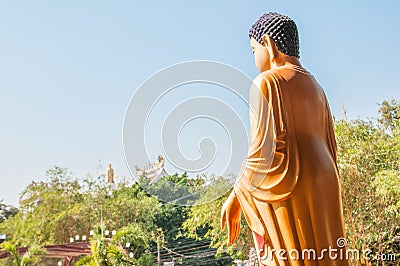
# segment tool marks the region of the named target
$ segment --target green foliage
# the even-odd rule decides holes
[[[198,177],[194,179],[189,178],[186,173],[180,175],[176,174],[165,177],[152,184],[149,184],[149,179],[142,177],[139,184],[149,193],[159,198],[159,200],[165,202],[162,206],[162,211],[156,215],[156,224],[158,228],[162,228],[164,236],[164,241],[167,243],[172,242],[179,236],[183,235],[182,224],[187,218],[187,214],[190,209],[189,205],[199,198],[201,188],[204,183],[204,177]]]
[[[12,258],[11,259],[13,265],[18,266],[24,266],[33,265],[37,264],[40,260],[39,256],[47,254],[46,253],[46,251],[35,244],[30,247],[21,257],[19,253],[18,252],[16,246],[9,242],[5,242],[1,244],[0,245],[0,249],[1,251],[5,251],[10,253]]]
[[[95,261],[94,261],[93,257],[89,256],[85,256],[81,258],[75,263],[75,266],[97,266]]]
[[[375,188],[377,194],[383,201],[388,203],[389,206],[393,206],[393,208],[391,207],[388,209],[393,209],[397,208],[397,211],[400,211],[400,181],[399,172],[388,170],[382,171],[377,174],[373,180],[372,184]]]
[[[156,223],[158,228],[161,228],[164,236],[163,240],[167,243],[174,242],[178,236],[183,234],[182,228],[182,224],[187,218],[187,214],[190,208],[186,206],[179,206],[171,204],[163,204],[162,208],[162,212],[159,213],[156,217]]]
[[[186,236],[199,240],[207,239],[211,240],[210,246],[217,249],[217,253],[220,254],[225,251],[233,255],[233,257],[243,259],[246,255],[253,243],[251,232],[243,216],[242,218],[241,229],[241,233],[236,244],[228,247],[228,236],[226,230],[221,230],[220,219],[220,214],[222,206],[232,189],[232,184],[230,179],[221,177],[212,177],[211,181],[202,194],[196,205],[192,206],[187,220],[183,223],[183,227],[188,231]]]
[[[20,200],[21,212],[0,224],[0,231],[6,233],[13,244],[20,246],[30,246],[33,242],[41,245],[67,243],[71,236],[88,234],[95,224],[103,224],[104,228],[117,229],[118,245],[124,246],[128,242],[133,243],[129,251],[133,253],[133,260],[140,261],[141,265],[146,265],[147,261],[151,261],[155,258],[146,252],[155,245],[155,231],[162,235],[162,240],[173,242],[177,235],[181,233],[181,225],[186,218],[188,207],[163,204],[145,191],[137,184],[129,187],[124,184],[120,184],[117,190],[112,190],[105,184],[98,180],[94,180],[89,177],[80,182],[72,179],[71,175],[66,168],[54,167],[47,172],[47,180],[43,182],[32,182],[23,192]],[[154,189],[170,189],[178,193],[182,193],[175,187],[179,187],[183,184],[192,192],[199,181],[190,179],[185,175],[181,176],[174,175],[159,183]],[[80,263],[91,263],[88,261],[106,261],[121,258],[122,254],[116,249],[110,248],[110,253],[101,241],[92,246],[97,249],[91,259],[85,257]],[[100,254],[108,254],[112,257],[103,256]]]
[[[46,251],[37,245],[32,245],[32,247],[31,245],[25,254],[24,254],[20,260],[21,262],[21,266],[33,265],[38,263],[40,260],[40,255],[45,255],[46,253]]]
[[[0,224],[0,231],[6,233],[12,243],[18,246],[28,246],[35,242],[41,245],[69,242],[71,236],[87,234],[94,226],[102,221],[107,228],[118,229],[135,222],[143,232],[151,232],[157,229],[155,218],[161,211],[162,204],[146,193],[137,185],[130,187],[122,185],[110,195],[105,186],[89,179],[85,179],[85,183],[82,187],[79,182],[71,178],[69,173],[65,168],[54,167],[48,171],[48,182],[32,182],[22,193],[20,204],[21,212]]]
[[[20,201],[20,212],[13,217],[0,224],[0,231],[4,232],[10,237],[12,242],[19,246],[28,246],[34,243],[42,245],[60,241],[65,242],[66,239],[61,237],[64,230],[57,230],[58,222],[57,218],[73,204],[82,200],[82,196],[79,192],[80,186],[78,182],[71,179],[70,173],[65,168],[54,167],[47,172],[48,182],[32,182],[22,193]]]
[[[14,245],[9,242],[5,242],[1,244],[0,243],[0,247],[1,251],[5,251],[10,253],[12,257],[12,260],[13,264],[18,266],[22,263],[20,263],[20,258],[15,245]]]
[[[151,266],[155,265],[154,262],[154,258],[152,254],[145,254],[143,255],[136,260],[137,261],[137,265],[142,266]]]
[[[91,241],[91,256],[82,257],[75,265],[82,266],[90,266],[94,265],[99,266],[115,266],[138,265],[146,266],[151,264],[142,264],[147,261],[152,262],[154,258],[150,255],[145,253],[145,249],[148,248],[151,237],[145,234],[139,226],[135,224],[130,225],[120,229],[117,234],[110,239],[104,238],[103,230],[99,227],[96,231]],[[129,247],[125,244],[130,243]]]
[[[142,254],[144,254],[149,247],[149,243],[154,239],[154,232],[144,232],[142,228],[136,224],[131,224],[127,226],[120,229],[115,236],[113,236],[111,243],[115,245],[119,245],[125,248],[127,243],[130,243],[130,245],[127,249],[131,252],[134,258],[140,258]]]
[[[382,116],[377,125],[371,121],[337,121],[335,130],[338,146],[338,165],[341,177],[343,205],[346,230],[350,247],[361,250],[366,249],[371,249],[373,253],[395,253],[398,259],[400,255],[400,245],[394,241],[395,236],[400,234],[399,216],[400,210],[399,202],[400,190],[400,173],[399,169],[400,157],[400,138],[398,125],[395,118],[391,113],[400,106],[389,108],[384,101],[380,111]],[[355,263],[364,262],[361,260]]]
[[[400,126],[400,103],[393,99],[389,101],[385,100],[380,104],[379,112],[381,116],[379,120],[378,120],[381,125],[383,125],[384,128],[388,129],[399,128]]]
[[[189,205],[198,199],[198,192],[201,188],[205,180],[201,177],[197,177],[196,179],[190,179],[185,172],[184,174],[180,175],[176,174],[164,177],[158,180],[157,182],[150,184],[150,180],[142,176],[139,182],[141,187],[145,189],[150,194],[157,197],[161,202],[170,203],[180,205]]]

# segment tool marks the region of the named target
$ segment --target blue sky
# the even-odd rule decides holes
[[[400,2],[387,0],[375,1],[296,1],[292,0],[270,1],[187,1],[4,1],[0,3],[0,88],[2,103],[0,107],[0,122],[2,126],[0,134],[1,188],[0,198],[11,204],[17,204],[19,194],[30,181],[42,179],[46,170],[53,165],[68,167],[77,178],[89,173],[96,175],[97,165],[112,162],[117,176],[129,176],[124,160],[122,144],[122,125],[126,108],[135,89],[152,74],[170,65],[189,60],[210,60],[222,62],[236,67],[251,77],[257,74],[249,46],[248,30],[252,23],[265,12],[276,11],[289,15],[298,23],[301,45],[301,60],[304,67],[314,74],[325,90],[336,118],[342,118],[341,105],[345,103],[349,118],[377,117],[377,103],[385,99],[400,98],[398,80],[400,55],[397,50],[400,46],[399,25]]]

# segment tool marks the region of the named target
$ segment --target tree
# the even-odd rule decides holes
[[[395,199],[400,190],[400,186],[398,180],[400,176],[399,168],[400,156],[400,141],[397,129],[393,127],[390,132],[371,121],[355,120],[357,121],[337,121],[335,130],[338,146],[338,163],[341,179],[344,215],[348,244],[350,248],[361,250],[369,249],[374,253],[385,253],[394,252],[399,259],[400,255],[399,245],[392,240],[400,233],[400,227],[398,223],[400,209]],[[365,263],[362,258],[354,263]]]
[[[97,224],[103,223],[105,227],[117,230],[132,223],[138,224],[143,232],[154,232],[157,228],[155,217],[163,210],[156,198],[151,197],[136,184],[131,187],[127,187],[123,184],[109,195],[106,185],[92,180],[88,178],[81,183],[72,179],[67,168],[54,167],[47,172],[47,180],[43,182],[33,182],[23,191],[20,202],[21,212],[0,224],[0,232],[6,233],[12,243],[18,246],[28,246],[35,242],[41,245],[69,242],[71,236],[87,234]]]
[[[65,230],[59,230],[58,224],[59,220],[58,217],[62,216],[64,212],[71,212],[74,210],[73,205],[80,202],[83,203],[83,198],[80,192],[81,187],[77,181],[72,179],[69,171],[65,168],[56,167],[56,166],[47,171],[47,182],[33,182],[23,191],[20,200],[20,206],[21,210],[19,213],[0,224],[0,230],[8,235],[12,243],[18,246],[29,246],[35,243],[41,245],[66,242],[68,238],[64,235]],[[81,224],[75,222],[71,233],[76,233],[76,230],[81,229]],[[79,217],[73,217],[74,221]],[[70,221],[66,218],[65,222]]]
[[[142,265],[154,259],[151,254],[146,254],[149,245],[154,243],[154,239],[150,240],[150,238],[158,228],[157,219],[162,211],[162,205],[158,200],[147,193],[136,184],[128,187],[124,184],[120,184],[117,190],[109,190],[106,184],[88,177],[81,182],[73,179],[67,168],[53,167],[46,172],[47,180],[38,182],[32,182],[23,192],[20,201],[21,209],[19,213],[0,224],[0,231],[6,233],[12,243],[17,246],[29,246],[36,242],[41,245],[67,243],[71,236],[87,234],[97,224],[101,224],[105,228],[112,230],[117,230],[119,235],[121,230],[127,234],[126,230],[134,231],[130,240],[136,248],[133,252],[134,256],[132,259]],[[94,242],[94,247],[107,253],[105,260],[116,262],[122,260],[127,262],[125,254],[121,247],[115,244],[103,246],[102,241]],[[146,235],[140,245],[136,237]],[[94,254],[103,254],[98,252]]]
[[[163,177],[153,184],[149,184],[149,179],[142,176],[140,180],[140,186],[146,190],[149,196],[153,195],[158,198],[158,199],[161,204],[161,212],[157,213],[155,219],[157,228],[161,228],[163,231],[165,243],[173,242],[179,236],[183,236],[182,225],[187,218],[187,214],[190,209],[189,205],[193,204],[199,197],[199,193],[204,183],[204,178],[199,176],[194,179],[187,177],[189,176],[185,173],[181,175],[176,174]]]
[[[150,194],[158,198],[160,202],[169,203],[177,205],[191,205],[194,201],[198,199],[198,192],[201,188],[204,183],[204,178],[199,176],[195,179],[189,178],[187,174],[185,173],[181,175],[176,174],[164,177],[160,179],[156,182],[151,184],[149,179],[143,176],[140,179],[139,183],[142,188]]]
[[[400,103],[393,99],[389,101],[385,100],[378,106],[380,106],[379,111],[380,115],[379,122],[385,129],[388,129],[399,128],[400,124]]]

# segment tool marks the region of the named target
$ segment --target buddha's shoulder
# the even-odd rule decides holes
[[[264,84],[262,83],[274,84],[279,83],[282,79],[283,81],[283,77],[279,71],[279,69],[270,69],[272,70],[265,71],[261,73],[257,76],[255,78],[253,81],[254,84],[259,85]]]

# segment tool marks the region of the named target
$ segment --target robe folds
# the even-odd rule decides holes
[[[336,144],[331,113],[325,94],[313,76],[303,68],[290,64],[260,73],[250,91],[250,147],[234,190],[242,209],[247,222],[252,230],[256,247],[262,265],[349,265],[343,246],[337,242],[344,238],[344,229],[339,177],[336,162]]]

